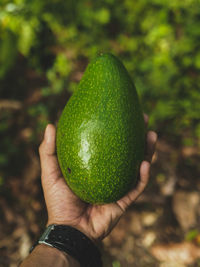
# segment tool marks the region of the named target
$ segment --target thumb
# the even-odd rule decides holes
[[[50,124],[48,124],[46,128],[43,141],[40,146],[39,149],[40,158],[41,164],[41,174],[43,186],[50,183],[55,183],[57,179],[61,177],[62,175],[59,166],[56,154],[56,130],[54,125]]]

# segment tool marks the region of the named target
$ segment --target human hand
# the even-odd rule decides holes
[[[101,240],[109,234],[129,206],[135,201],[145,188],[149,179],[151,161],[155,148],[157,137],[156,133],[152,131],[147,132],[147,144],[146,159],[141,163],[140,170],[140,178],[137,184],[137,186],[116,202],[103,205],[94,205],[86,203],[79,199],[71,190],[66,183],[60,170],[56,154],[56,130],[53,125],[49,124],[45,131],[44,139],[39,149],[41,164],[41,177],[43,190],[48,213],[48,220],[47,225],[54,224],[62,224],[71,226],[81,231],[94,241]],[[147,125],[148,117],[144,115],[145,121]]]

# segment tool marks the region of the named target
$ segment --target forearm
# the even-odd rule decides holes
[[[70,256],[66,254],[65,254],[57,249],[46,245],[37,245],[30,255],[20,264],[20,267],[43,267],[41,266],[50,267],[80,267],[80,264],[75,259]]]

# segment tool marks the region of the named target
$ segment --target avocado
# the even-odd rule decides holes
[[[58,122],[56,142],[59,165],[68,185],[75,194],[81,199],[86,202],[94,204],[103,204],[117,201],[122,197],[136,184],[139,168],[144,156],[144,147],[145,139],[144,120],[135,86],[123,64],[112,54],[106,53],[99,56],[89,64],[79,84],[78,88],[67,103],[62,113]]]

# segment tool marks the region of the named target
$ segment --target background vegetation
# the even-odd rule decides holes
[[[161,141],[165,142],[170,146],[169,153],[172,166],[177,164],[180,150],[185,152],[186,158],[179,163],[179,169],[192,170],[192,175],[196,177],[199,172],[198,164],[199,160],[200,134],[200,52],[199,48],[200,32],[200,2],[196,0],[171,1],[167,0],[126,0],[122,1],[118,0],[93,1],[87,0],[68,1],[59,0],[1,0],[0,9],[0,138],[0,191],[4,199],[9,202],[15,212],[26,213],[30,203],[34,203],[33,198],[37,196],[42,199],[41,189],[27,198],[32,191],[30,188],[33,183],[39,184],[39,171],[35,171],[32,180],[27,178],[29,172],[23,173],[32,161],[32,169],[38,170],[37,160],[37,148],[41,140],[44,128],[48,122],[56,123],[61,111],[72,92],[76,91],[77,85],[88,62],[100,52],[110,52],[118,56],[124,63],[133,78],[140,96],[144,111],[150,115],[150,127],[157,131]],[[159,164],[154,165],[158,167],[155,172],[157,184],[166,182],[165,168],[159,170]],[[24,192],[24,196],[14,209],[13,201],[20,199]],[[33,236],[41,230],[30,230]],[[0,202],[4,207],[4,211],[6,203]]]

